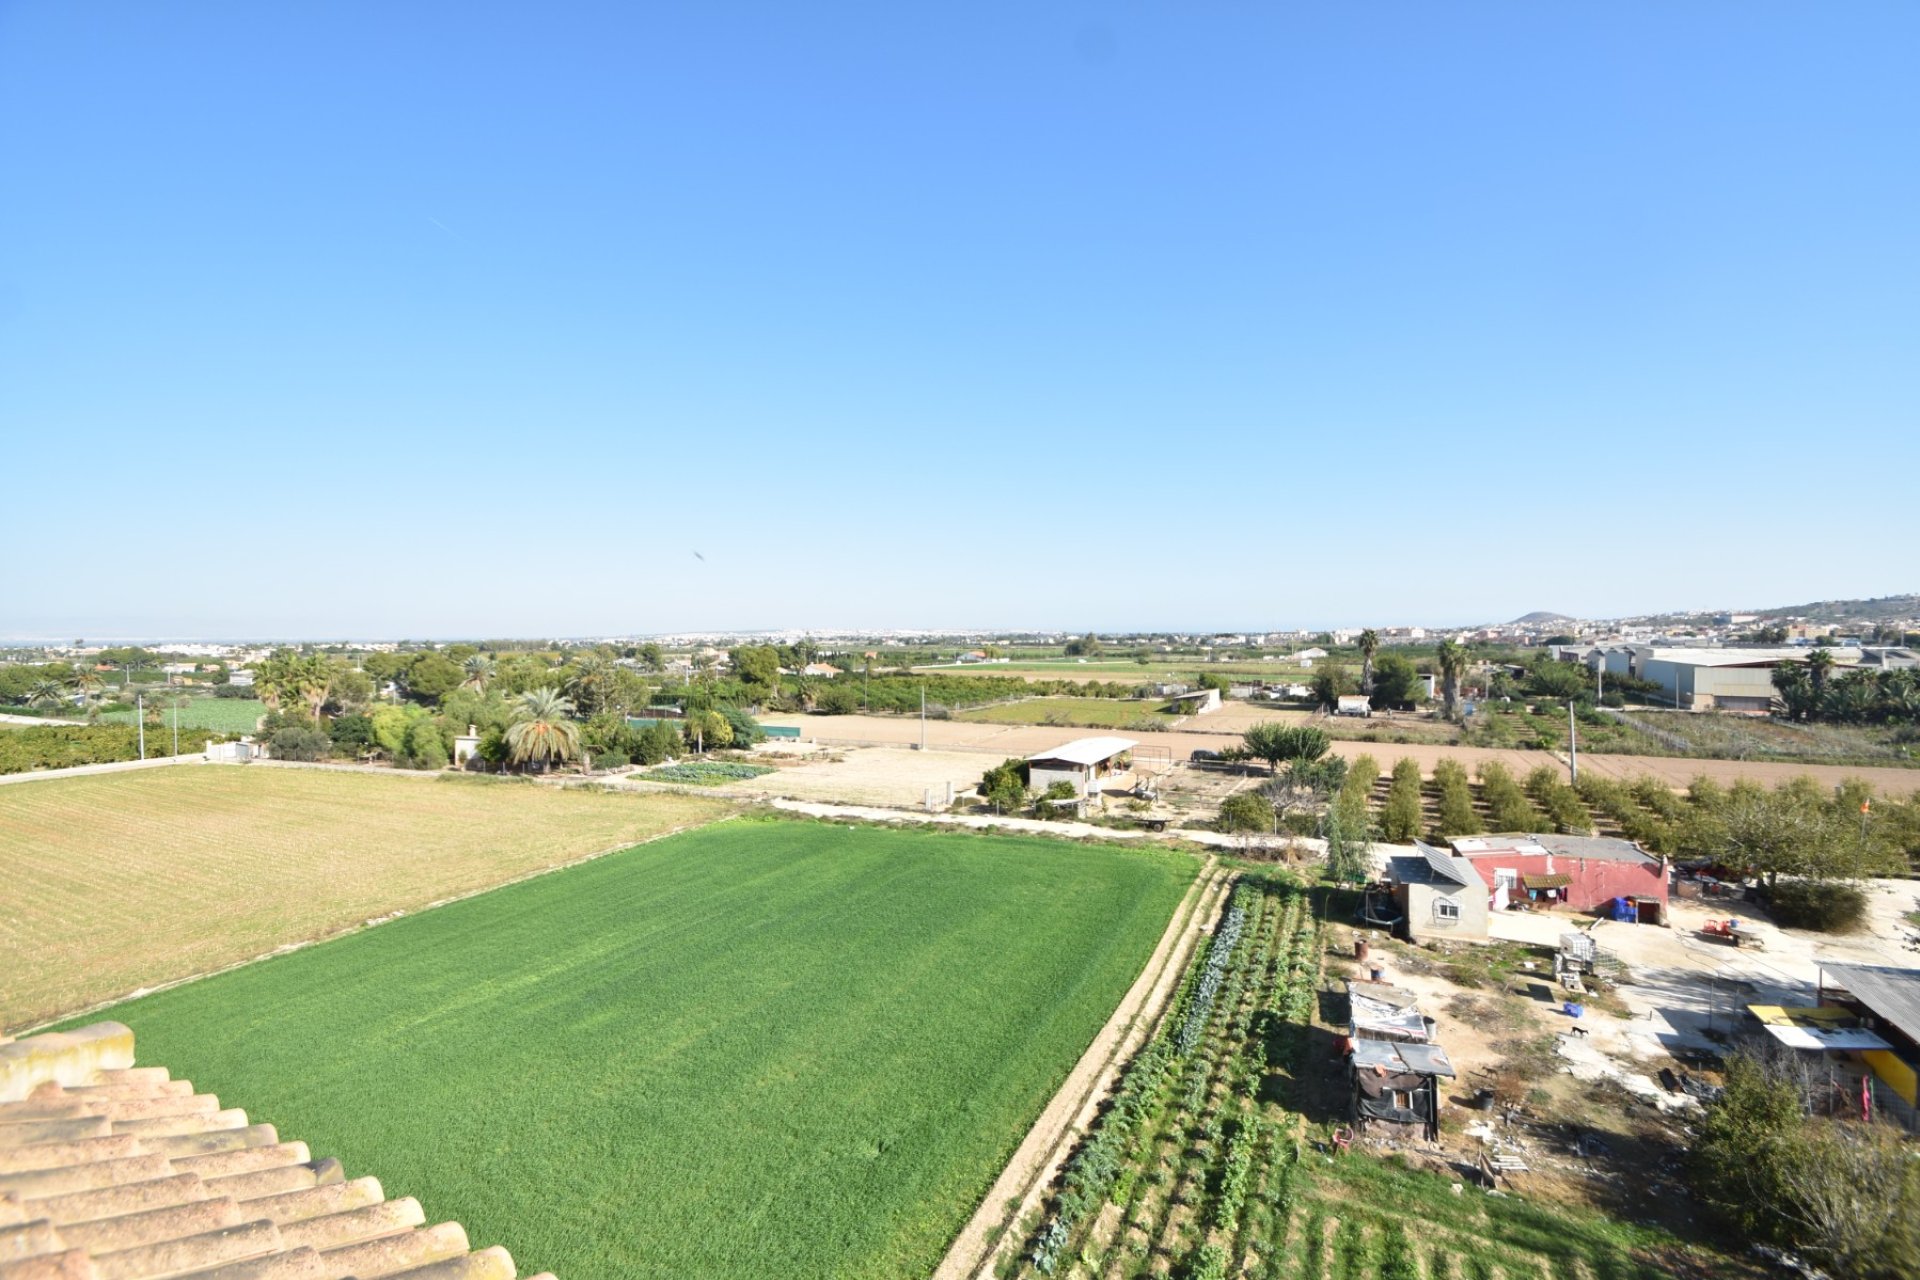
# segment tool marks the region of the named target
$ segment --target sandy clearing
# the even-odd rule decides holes
[[[1920,791],[1920,771],[1888,767],[1857,767],[1707,759],[1581,754],[1581,767],[1614,777],[1650,775],[1682,788],[1693,776],[1704,775],[1726,783],[1747,777],[1771,784],[1802,774],[1830,786],[1850,777],[1865,780],[1885,794],[1903,796]],[[996,753],[1003,757],[1028,755],[1079,737],[1100,735],[1101,730],[984,724],[929,719],[923,729],[930,750]],[[1498,761],[1520,776],[1542,765],[1564,769],[1566,763],[1557,753],[1531,750],[1355,741],[1335,741],[1333,751],[1350,759],[1366,753],[1387,769],[1400,757],[1413,758],[1427,775],[1441,760],[1452,759],[1473,771],[1483,761]],[[921,741],[922,721],[912,717],[778,715],[767,717],[767,724],[798,725],[805,736],[828,745],[913,745]],[[1222,735],[1183,729],[1170,732],[1123,733],[1144,746],[1166,747],[1183,760],[1195,750],[1218,750]]]
[[[934,1274],[934,1280],[983,1280],[994,1275],[998,1261],[1022,1243],[1013,1228],[1038,1210],[1071,1151],[1086,1132],[1123,1067],[1157,1025],[1200,937],[1209,932],[1215,913],[1235,877],[1208,858],[1140,976],[1038,1119],[957,1237]]]

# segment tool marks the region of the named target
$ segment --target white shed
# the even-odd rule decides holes
[[[1061,746],[1029,757],[1029,786],[1042,793],[1053,783],[1064,781],[1073,785],[1076,795],[1083,798],[1101,792],[1107,784],[1128,772],[1131,762],[1124,759],[1138,743],[1134,740],[1117,737],[1090,737],[1072,741]]]

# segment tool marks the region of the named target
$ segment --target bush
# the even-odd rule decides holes
[[[612,749],[597,753],[592,756],[592,766],[597,769],[610,770],[624,767],[631,763],[630,758],[625,752],[617,749]]]
[[[329,735],[336,750],[354,754],[376,747],[371,718],[365,715],[354,714],[335,717],[329,728]]]
[[[1263,833],[1271,830],[1274,823],[1273,807],[1255,792],[1245,791],[1229,796],[1220,809],[1217,825],[1221,831],[1232,833]]]
[[[1811,881],[1781,881],[1767,890],[1767,906],[1775,921],[1782,926],[1822,932],[1850,932],[1860,929],[1865,923],[1867,904],[1865,895],[1859,888],[1843,883]]]
[[[432,718],[421,718],[408,729],[406,741],[407,763],[414,768],[428,770],[445,768],[449,762],[448,752],[438,724]]]
[[[732,732],[732,746],[743,747],[766,741],[766,735],[761,726],[744,710],[735,706],[722,707],[722,713],[728,722]]]
[[[1076,799],[1078,794],[1071,783],[1064,781],[1059,781],[1049,785],[1036,804],[1036,816],[1047,819],[1076,817],[1074,807],[1048,802],[1071,800]]]
[[[277,729],[268,740],[272,759],[305,762],[319,761],[327,758],[331,751],[332,743],[326,734],[308,727],[288,726]]]

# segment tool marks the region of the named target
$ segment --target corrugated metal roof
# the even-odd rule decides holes
[[[1101,763],[1120,753],[1132,750],[1138,741],[1119,737],[1090,737],[1074,740],[1054,749],[1034,754],[1027,758],[1029,763],[1056,761],[1084,766],[1090,766]]]
[[[1903,969],[1886,966],[1870,966],[1822,962],[1821,967],[1827,978],[1850,994],[1880,1018],[1911,1039],[1920,1041],[1920,969]]]
[[[1522,874],[1520,878],[1522,887],[1529,890],[1542,889],[1565,888],[1571,885],[1571,875],[1569,874]]]
[[[1465,837],[1452,840],[1450,844],[1457,855],[1470,858],[1501,856],[1540,856],[1545,855],[1614,862],[1658,862],[1658,858],[1631,841],[1610,837],[1593,837],[1553,834],[1505,833],[1479,837]]]
[[[1390,1072],[1405,1072],[1453,1078],[1456,1072],[1444,1049],[1436,1043],[1423,1044],[1387,1041],[1357,1040],[1353,1047],[1353,1064],[1356,1069],[1382,1068]]]

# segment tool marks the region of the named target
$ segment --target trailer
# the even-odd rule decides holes
[[[1699,930],[1702,936],[1712,940],[1726,942],[1738,948],[1766,949],[1765,939],[1750,925],[1735,918],[1729,918],[1724,920],[1710,920]]]

